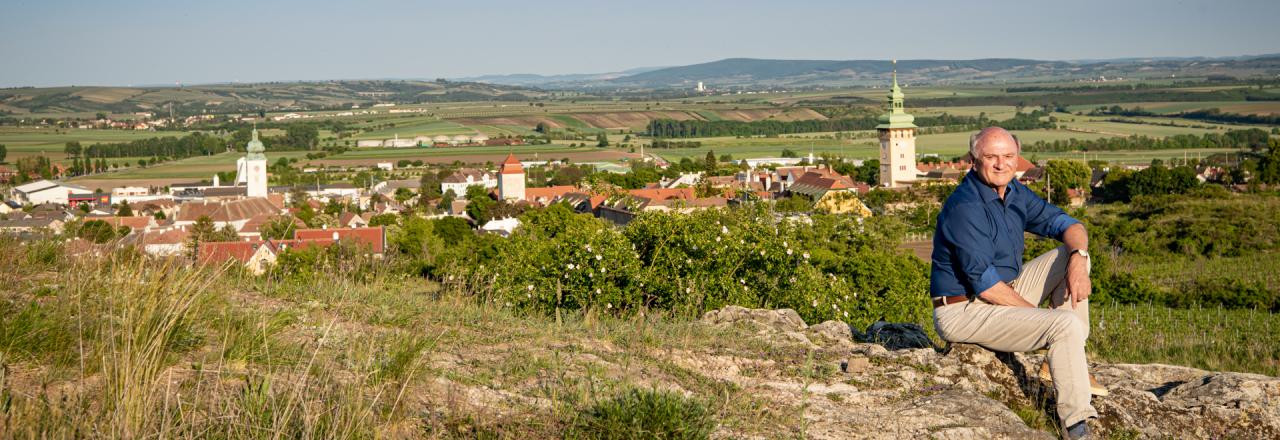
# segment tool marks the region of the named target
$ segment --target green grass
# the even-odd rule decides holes
[[[1191,308],[1181,309],[1144,305],[1099,305],[1091,305],[1091,333],[1088,350],[1101,360],[1131,363],[1166,363],[1219,371],[1251,372],[1275,376],[1280,374],[1280,316],[1263,311]]]
[[[1271,289],[1280,292],[1280,273],[1273,269],[1280,267],[1280,252],[1257,252],[1242,257],[1184,258],[1131,257],[1120,258],[1114,263],[1117,269],[1128,272],[1150,281],[1158,286],[1173,289],[1181,288],[1187,283],[1199,276],[1210,274],[1216,277],[1226,278],[1248,282],[1261,282]]]

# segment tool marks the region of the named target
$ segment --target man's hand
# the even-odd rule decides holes
[[[1066,280],[1067,284],[1067,293],[1070,298],[1073,310],[1079,302],[1088,298],[1091,293],[1091,282],[1089,278],[1089,271],[1090,263],[1089,258],[1074,252],[1068,256]],[[1062,242],[1067,245],[1068,249],[1088,249],[1088,235],[1083,225],[1077,223],[1069,227],[1063,232]]]
[[[1089,278],[1089,261],[1088,257],[1073,253],[1069,258],[1066,275],[1067,287],[1067,293],[1071,301],[1073,309],[1076,308],[1078,303],[1088,298],[1091,293],[1091,281]]]

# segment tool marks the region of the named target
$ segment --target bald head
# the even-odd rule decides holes
[[[1000,127],[986,127],[970,137],[969,146],[969,152],[971,157],[976,161],[980,160],[981,155],[980,152],[981,148],[987,144],[1011,142],[1020,154],[1020,142],[1015,135]]]
[[[970,153],[974,161],[973,169],[983,182],[996,190],[1003,199],[1006,187],[1015,176],[1020,150],[1020,144],[1016,137],[1004,129],[997,127],[988,127],[973,135],[970,140]]]

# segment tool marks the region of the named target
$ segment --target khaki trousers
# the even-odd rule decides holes
[[[1025,264],[1021,273],[1011,286],[1028,302],[1038,305],[1048,301],[1048,307],[1030,308],[992,305],[981,301],[961,302],[933,309],[934,323],[939,335],[948,342],[977,344],[992,350],[1006,352],[1028,352],[1048,346],[1048,364],[1057,394],[1057,413],[1066,427],[1088,418],[1097,418],[1097,413],[1090,403],[1091,395],[1084,347],[1089,333],[1088,302],[1081,302],[1073,309],[1066,290],[1066,268],[1070,255],[1065,245],[1041,255]]]

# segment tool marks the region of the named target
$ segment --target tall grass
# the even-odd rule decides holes
[[[1181,365],[1211,370],[1259,373],[1274,376],[1280,376],[1280,315],[1268,311],[1194,307],[1189,309],[1178,309],[1149,304],[1143,305],[1091,305],[1091,333],[1088,349],[1103,360],[1132,363],[1163,363]]]

